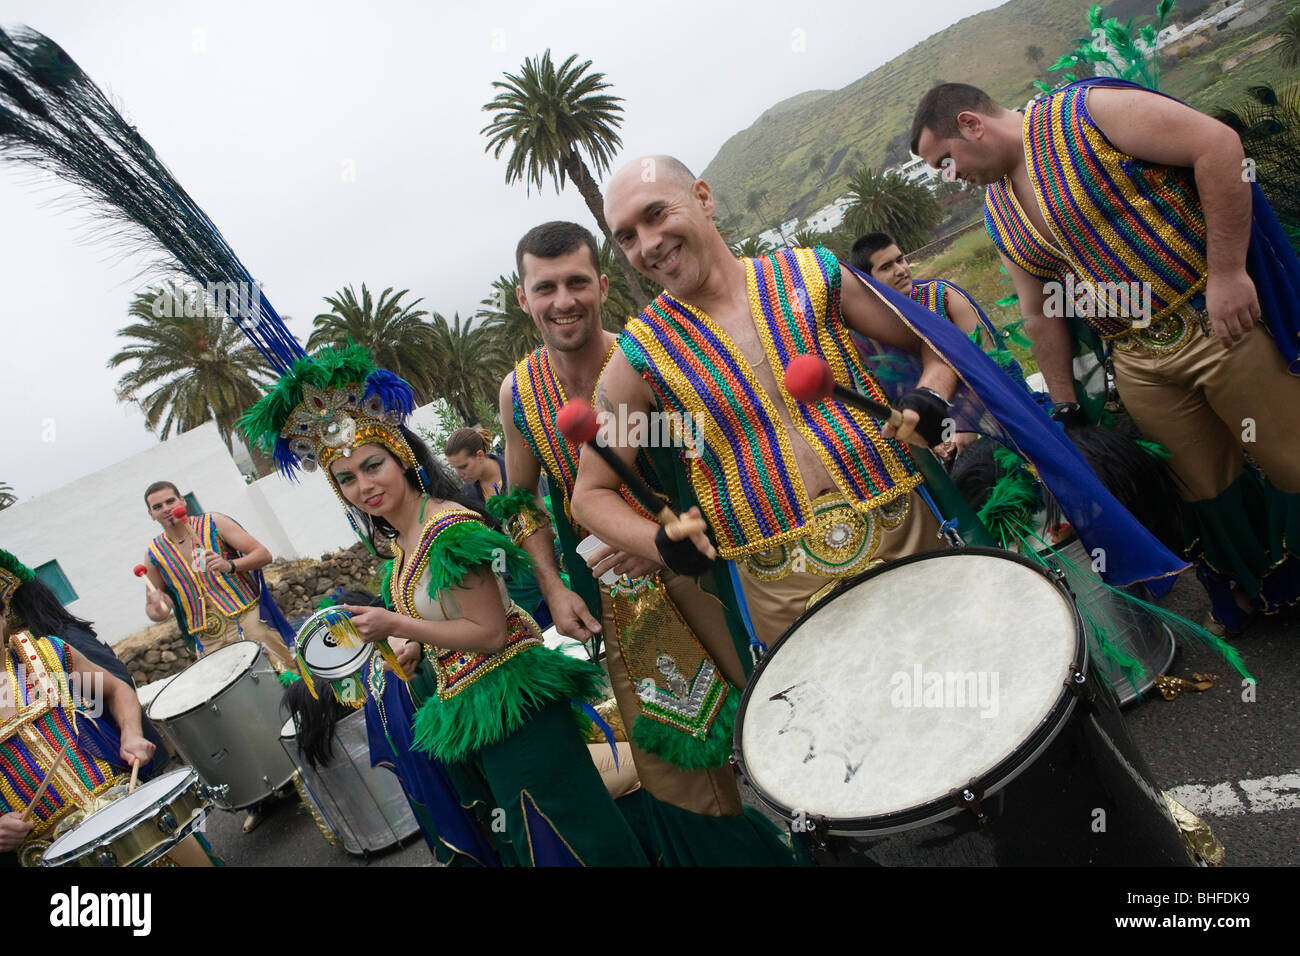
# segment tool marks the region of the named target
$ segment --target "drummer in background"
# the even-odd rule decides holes
[[[163,528],[147,549],[145,567],[153,589],[147,592],[146,612],[151,620],[161,622],[174,613],[183,637],[200,656],[240,640],[253,640],[262,644],[276,671],[292,670],[293,631],[278,608],[259,570],[271,562],[271,552],[230,517],[219,514],[176,517],[172,509],[185,503],[177,487],[169,481],[157,481],[144,491],[149,516]]]
[[[54,636],[69,644],[94,664],[134,689],[135,685],[125,665],[108,645],[99,639],[91,623],[75,616],[66,609],[51,590],[37,576],[17,587],[6,611],[10,633],[25,630],[34,634]],[[164,740],[150,721],[143,721],[143,735],[155,745],[155,758],[140,770],[140,780],[147,780],[160,773],[166,768],[170,758]]]
[[[241,640],[260,642],[276,672],[294,671],[292,652],[294,631],[280,611],[260,571],[272,560],[269,550],[230,517],[221,514],[175,517],[174,508],[186,504],[175,483],[159,480],[148,486],[144,497],[150,517],[161,525],[163,531],[151,542],[146,555],[147,576],[154,589],[147,591],[146,612],[151,620],[162,621],[174,614],[182,635],[200,656]],[[262,822],[264,806],[259,803],[248,808],[242,830],[249,833]]]
[[[4,643],[5,685],[0,702],[0,865],[37,865],[57,825],[76,811],[83,811],[108,790],[126,782],[133,763],[148,764],[156,749],[141,733],[142,713],[135,691],[55,636],[35,637],[24,631],[12,632],[0,614],[0,640]],[[16,591],[33,581],[34,573],[10,554],[0,550],[0,608],[7,609]],[[197,841],[185,841],[167,855],[177,865],[212,865]],[[28,816],[24,812],[48,776],[54,777]],[[54,762],[66,743],[69,747],[61,760]]]

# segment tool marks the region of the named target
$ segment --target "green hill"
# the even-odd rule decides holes
[[[848,176],[860,165],[887,166],[907,159],[911,116],[922,94],[937,82],[960,81],[980,86],[998,101],[1010,105],[1025,102],[1036,93],[1032,83],[1086,32],[1088,3],[1083,0],[1011,0],[1003,6],[963,19],[930,37],[842,90],[804,92],[772,106],[750,127],[732,136],[701,174],[717,193],[724,216],[733,220],[740,235],[749,235],[796,216],[804,218],[843,193]],[[1148,22],[1156,0],[1117,0],[1106,5],[1106,14]],[[1182,22],[1206,3],[1193,0],[1179,4],[1171,21]],[[1035,68],[1026,57],[1031,44],[1040,47],[1044,55]],[[763,196],[757,215],[749,208],[754,191]]]

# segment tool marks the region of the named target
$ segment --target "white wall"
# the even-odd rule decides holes
[[[219,512],[234,518],[278,558],[315,557],[353,545],[357,539],[323,473],[302,474],[295,484],[276,473],[247,485],[211,421],[112,466],[0,511],[0,545],[32,568],[56,559],[78,597],[67,605],[69,612],[93,622],[100,637],[111,644],[152,624],[144,612],[144,584],[131,573],[134,566],[143,562],[150,541],[159,533],[159,525],[149,517],[143,499],[144,489],[156,480],[175,482],[183,494],[193,494],[204,512]],[[414,411],[409,423],[436,428],[440,420],[430,405]]]
[[[67,605],[69,612],[92,621],[101,637],[111,643],[151,624],[144,612],[144,584],[131,573],[134,566],[143,561],[149,542],[159,533],[159,525],[149,517],[143,498],[145,487],[157,480],[174,482],[183,494],[192,493],[203,510],[230,514],[261,540],[268,538],[273,527],[249,512],[247,487],[219,436],[214,422],[209,422],[121,462],[34,498],[22,500],[0,513],[0,545],[32,568],[55,559],[79,598]]]

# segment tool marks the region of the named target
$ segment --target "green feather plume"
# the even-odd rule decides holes
[[[512,543],[507,536],[477,521],[461,521],[442,530],[430,548],[428,566],[430,574],[429,595],[435,599],[438,591],[460,586],[465,574],[484,565],[491,565],[494,571],[516,574],[526,574],[532,570],[533,562],[527,553]],[[499,558],[504,558],[504,567],[497,566]]]

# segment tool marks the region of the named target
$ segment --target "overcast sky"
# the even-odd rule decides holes
[[[302,342],[325,296],[346,285],[405,288],[430,311],[473,313],[495,277],[513,270],[513,245],[531,225],[560,217],[595,226],[578,193],[504,185],[504,162],[484,154],[482,105],[492,97],[491,82],[549,47],[557,63],[574,52],[605,74],[624,105],[623,156],[671,152],[699,172],[725,141],[781,99],[809,89],[840,89],[952,22],[998,4],[997,0],[925,0],[912,4],[838,0],[808,5],[762,0],[746,2],[385,2],[66,2],[59,0],[0,0],[0,26],[28,25],[54,38],[111,97],[215,223]],[[5,413],[0,438],[0,478],[23,500],[75,480],[155,444],[137,407],[117,404],[106,359],[123,345],[116,337],[145,263],[92,238],[82,215],[65,211],[67,187],[38,184],[14,166],[0,165],[0,369]]]

